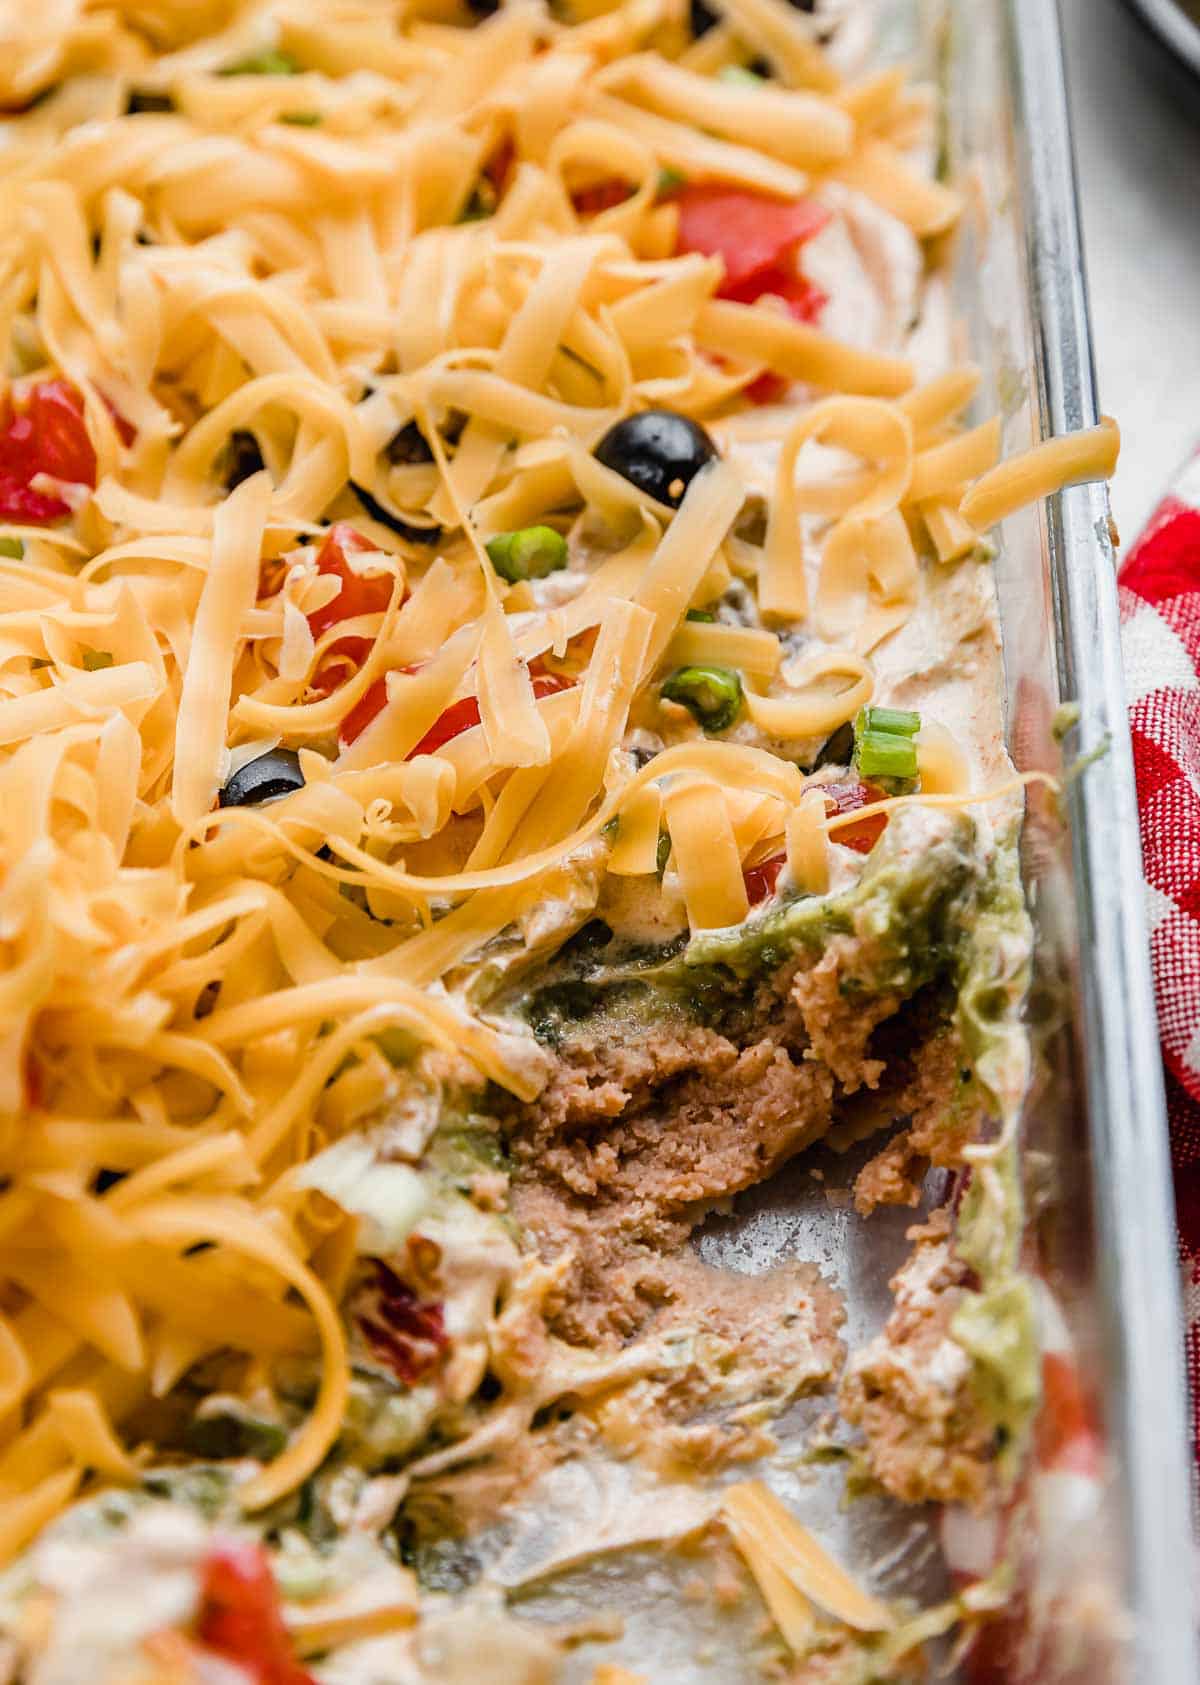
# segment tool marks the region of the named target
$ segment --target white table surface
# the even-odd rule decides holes
[[[1200,441],[1200,85],[1177,73],[1116,0],[1061,0],[1072,98],[1101,401],[1123,426],[1124,448],[1113,496],[1114,512],[1125,544],[1132,542],[1176,467]]]

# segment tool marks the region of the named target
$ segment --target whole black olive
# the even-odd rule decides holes
[[[231,490],[256,473],[263,469],[265,465],[256,437],[251,431],[238,429],[231,434],[226,451],[225,485]]]
[[[297,753],[291,749],[276,748],[245,763],[234,773],[218,794],[220,807],[260,804],[289,794],[304,787],[305,781]]]
[[[651,410],[632,415],[614,425],[597,444],[594,454],[602,464],[626,478],[640,490],[664,504],[677,508],[695,474],[718,454],[713,440],[703,428],[687,417],[668,410]]]

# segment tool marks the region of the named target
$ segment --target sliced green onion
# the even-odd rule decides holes
[[[690,609],[686,615],[686,621],[700,623],[715,623],[716,617],[714,613],[708,610]]]
[[[744,65],[727,65],[718,72],[718,79],[726,83],[738,85],[760,87],[764,85],[766,79]]]
[[[300,67],[296,60],[286,53],[275,49],[268,49],[259,53],[251,54],[220,70],[219,74],[225,76],[248,75],[283,76],[298,74]]]
[[[704,666],[692,666],[679,669],[662,684],[661,693],[665,699],[679,703],[687,708],[706,731],[717,732],[727,729],[735,721],[742,707],[743,693],[740,675],[732,669]]]
[[[687,179],[683,173],[669,166],[660,168],[657,180],[656,192],[659,197],[665,196],[684,184]]]
[[[0,537],[0,556],[16,559],[21,559],[24,555],[24,545],[22,540],[12,537]]]
[[[546,576],[565,567],[567,563],[567,545],[562,535],[553,528],[541,525],[515,531],[501,533],[488,540],[485,548],[497,574],[509,583]]]
[[[279,120],[286,125],[307,127],[320,125],[322,121],[322,116],[319,112],[303,111],[282,113]]]
[[[860,775],[865,778],[883,777],[905,780],[916,778],[918,772],[917,747],[908,737],[895,733],[867,730],[858,737],[856,761]]]
[[[919,712],[881,707],[867,707],[860,711],[857,727],[860,734],[869,731],[878,731],[911,738],[920,730],[921,720]]]

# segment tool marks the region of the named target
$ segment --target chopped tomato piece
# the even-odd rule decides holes
[[[0,518],[42,525],[69,515],[71,505],[53,492],[33,488],[32,481],[41,473],[57,481],[94,487],[96,480],[96,456],[85,426],[83,401],[79,392],[66,381],[55,379],[33,385],[20,408],[6,407],[0,422]]]
[[[791,383],[786,377],[767,371],[743,388],[743,394],[753,404],[763,406],[780,402],[789,390]]]
[[[885,798],[886,792],[877,786],[864,782],[822,785],[821,789],[826,799],[826,811],[829,816],[851,812]],[[750,905],[757,905],[773,895],[786,860],[784,853],[768,859],[744,872],[743,876]],[[840,828],[833,833],[833,840],[863,854],[869,853],[887,826],[887,814],[872,814],[855,824]]]
[[[782,269],[771,268],[760,271],[738,286],[721,288],[721,295],[735,302],[752,303],[763,297],[774,297],[783,301],[795,320],[815,323],[828,300],[828,295],[814,283],[801,274],[788,272]]]
[[[436,1366],[450,1342],[444,1324],[443,1305],[439,1302],[423,1302],[381,1259],[375,1259],[374,1310],[372,1315],[360,1314],[358,1320],[363,1333],[376,1355],[407,1385],[413,1385]]]
[[[95,452],[86,429],[82,395],[72,386],[63,380],[52,380],[34,385],[29,394],[26,417],[31,422],[36,449],[35,471],[42,472],[62,481],[94,486],[97,468]]]
[[[442,746],[463,732],[481,723],[478,700],[472,696],[458,700],[449,706],[408,754],[406,759],[437,753]],[[346,747],[357,738],[384,708],[387,702],[386,678],[381,678],[371,685],[340,725],[339,740]],[[571,687],[576,681],[544,671],[535,660],[530,669],[534,696],[538,699]]]
[[[340,582],[339,594],[307,617],[314,638],[318,638],[330,627],[344,620],[385,611],[391,598],[392,580],[386,573],[367,579],[351,569],[348,558],[378,548],[348,523],[339,521],[330,528],[316,559],[319,574],[336,577]]]
[[[384,611],[391,600],[392,578],[386,574],[366,578],[352,571],[348,559],[352,555],[365,553],[377,548],[349,523],[339,522],[330,527],[317,558],[317,567],[321,574],[338,578],[341,584],[338,594],[306,618],[315,640],[340,621]],[[313,677],[313,688],[318,694],[327,695],[341,682],[349,669],[359,667],[371,649],[371,639],[358,636],[348,636],[335,641],[326,652],[321,668]]]
[[[770,858],[747,870],[743,874],[748,899],[752,906],[759,904],[774,894],[779,877],[786,862],[786,856],[782,854]]]
[[[444,712],[406,758],[411,759],[421,755],[435,754],[444,744],[465,731],[481,723],[479,705],[476,697],[468,697],[454,703]],[[535,672],[531,666],[532,687],[535,700],[572,687],[574,681],[561,676],[544,672]]]
[[[70,513],[69,507],[61,498],[36,491],[0,470],[0,518],[21,524],[41,525],[62,519]]]
[[[361,666],[371,648],[371,640],[357,637],[346,637],[337,640],[326,653],[319,668],[310,681],[312,691],[318,697],[328,696],[343,683]]]
[[[749,303],[772,287],[763,285],[747,297],[747,286],[757,275],[789,274],[795,249],[827,225],[831,213],[812,200],[783,201],[751,190],[710,183],[689,183],[681,187],[672,199],[679,206],[678,253],[693,252],[722,257],[726,271],[718,296]]]
[[[822,786],[830,816],[852,812],[884,799],[887,792],[873,784],[859,781],[852,783],[835,783]],[[831,834],[835,842],[864,854],[869,853],[887,826],[887,814],[870,814],[858,823],[837,829]]]
[[[373,682],[341,722],[339,729],[339,740],[344,746],[354,742],[387,704],[386,677],[381,677]],[[348,643],[358,640],[343,640]]]
[[[1043,1398],[1037,1426],[1037,1462],[1042,1468],[1086,1474],[1096,1474],[1100,1458],[1100,1437],[1093,1413],[1085,1396],[1075,1364],[1063,1354],[1048,1352],[1043,1355],[1042,1370]]]
[[[410,760],[419,756],[436,754],[441,747],[463,732],[480,724],[481,716],[477,699],[473,696],[453,702],[435,722],[405,758]]]
[[[208,1648],[238,1665],[256,1685],[315,1685],[312,1675],[299,1664],[281,1613],[278,1593],[268,1556],[260,1545],[236,1541],[222,1544],[209,1555],[203,1569],[202,1599],[196,1630],[198,1639]]]
[[[572,203],[579,213],[586,216],[594,215],[623,203],[629,198],[634,190],[629,183],[619,178],[608,178],[572,193]]]
[[[722,257],[726,274],[718,290],[718,297],[750,305],[766,295],[781,299],[795,320],[816,323],[828,299],[826,294],[797,270],[794,256],[799,245],[819,232],[829,220],[829,212],[811,200],[781,201],[747,190],[701,183],[686,185],[673,197],[680,207],[677,252],[695,251]],[[779,401],[790,386],[788,379],[767,370],[744,390],[752,403],[765,404]]]

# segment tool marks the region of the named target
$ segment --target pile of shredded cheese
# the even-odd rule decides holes
[[[450,1],[369,5],[349,0],[50,0],[10,10],[0,30],[0,102],[10,109],[0,154],[0,326],[12,403],[38,380],[63,379],[82,395],[97,484],[59,487],[72,512],[58,524],[6,525],[0,568],[0,1085],[4,1188],[0,1195],[0,1560],[24,1546],[88,1478],[131,1479],[145,1451],[127,1443],[121,1425],[214,1350],[320,1355],[314,1411],[283,1454],[240,1489],[247,1509],[266,1507],[313,1472],[338,1434],[346,1393],[345,1339],[336,1306],[353,1254],[353,1225],[296,1180],[310,1154],[386,1102],[394,1074],[372,1037],[396,1024],[526,1099],[544,1079],[536,1044],[472,1013],[440,981],[549,891],[574,852],[601,837],[609,872],[652,875],[665,825],[693,927],[732,925],[747,914],[743,869],[784,846],[800,885],[825,888],[829,817],[796,764],[749,743],[691,738],[635,770],[620,748],[638,697],[667,666],[709,661],[741,670],[751,723],[775,741],[828,734],[872,697],[871,652],[912,613],[922,551],[953,564],[1013,508],[1069,480],[1109,473],[1117,444],[1112,425],[1000,465],[1000,425],[962,426],[979,378],[965,366],[921,387],[905,359],[845,344],[771,306],[718,299],[721,260],[676,250],[677,209],[659,188],[664,170],[792,199],[837,183],[875,200],[923,240],[945,236],[961,214],[960,197],[907,161],[929,101],[896,71],[844,83],[786,0],[714,0],[720,23],[693,44],[677,0],[547,7],[518,0],[480,21]],[[799,384],[760,544],[734,535],[744,488],[721,460],[696,475],[677,512],[648,498],[590,454],[614,421],[649,406],[719,421],[766,369]],[[579,595],[550,608],[490,566],[487,539],[543,519],[603,527],[609,548]],[[354,568],[387,586],[386,607],[313,634],[309,620],[335,589],[314,560],[335,519],[369,539]],[[735,576],[753,585],[765,618],[814,634],[804,684],[783,685],[778,634],[686,620]],[[299,751],[305,787],[260,809],[213,805],[231,770],[279,743]],[[966,795],[954,747],[931,732],[923,746],[924,789]],[[480,720],[432,753],[405,759],[449,707],[474,696]],[[226,492],[230,440],[249,431],[266,466]],[[338,728],[381,681],[387,703],[349,744]],[[431,460],[390,462],[386,445],[415,421]],[[627,196],[592,213],[577,209],[583,190],[618,176]],[[844,470],[807,477],[806,445],[839,451]],[[719,73],[762,56],[775,79],[757,87]],[[348,636],[367,653],[316,684]],[[538,697],[531,661],[568,681]],[[416,530],[416,542],[368,513],[372,504]]]

